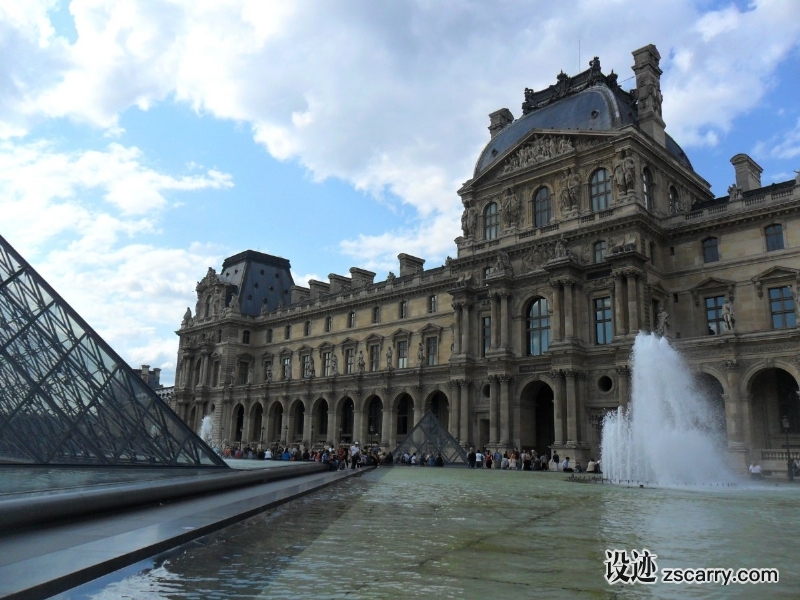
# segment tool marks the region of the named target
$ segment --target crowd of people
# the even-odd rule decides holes
[[[219,452],[223,458],[258,460],[301,461],[311,461],[320,462],[329,466],[332,471],[348,468],[354,469],[366,466],[377,466],[381,464],[391,464],[394,460],[391,452],[384,452],[380,447],[375,446],[362,450],[358,441],[349,446],[342,444],[335,448],[331,446],[310,449],[288,446],[276,446],[264,449],[251,447],[237,448],[227,446]]]
[[[529,451],[515,449],[501,453],[498,449],[493,452],[487,449],[478,449],[470,448],[468,455],[468,467],[473,468],[482,468],[506,470],[541,471],[559,471],[573,473],[591,473],[598,474],[602,473],[600,462],[591,457],[585,469],[579,462],[571,463],[568,456],[562,461],[557,452],[552,453],[546,452],[539,454],[533,449]]]

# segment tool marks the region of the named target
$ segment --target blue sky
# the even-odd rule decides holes
[[[0,0],[0,227],[0,231],[130,363],[163,367],[163,381],[172,382],[177,348],[176,330],[187,305],[195,307],[194,286],[210,265],[218,269],[224,257],[249,248],[289,258],[298,284],[357,266],[373,270],[383,279],[401,251],[423,257],[433,267],[455,252],[461,206],[456,190],[470,175],[479,152],[488,139],[488,113],[506,106],[518,117],[525,87],[550,86],[560,70],[576,74],[597,54],[605,72],[615,69],[624,88],[632,87],[631,51],[652,42],[660,49],[666,130],[683,146],[697,170],[720,196],[734,180],[730,157],[747,152],[764,168],[763,184],[790,179],[800,167],[800,2],[777,0],[753,2],[578,0],[564,8],[550,1],[373,2],[369,1],[163,0]]]

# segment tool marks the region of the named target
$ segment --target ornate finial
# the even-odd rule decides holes
[[[599,71],[601,67],[600,66],[600,61],[598,56],[595,56],[589,63],[590,68],[593,70]]]

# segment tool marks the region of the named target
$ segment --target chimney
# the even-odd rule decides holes
[[[161,368],[154,368],[152,372],[153,387],[157,388],[160,387],[160,376]]]
[[[514,121],[513,115],[509,109],[505,108],[502,108],[489,114],[490,122],[489,128],[490,133],[492,139],[503,129],[509,124]]]
[[[660,55],[655,45],[651,44],[632,52],[635,63],[632,68],[635,73],[636,79],[638,114],[639,128],[663,147],[665,146],[665,124],[662,118],[662,110],[661,106],[663,98],[660,87],[660,77],[662,72],[659,67]]]
[[[309,280],[310,296],[310,300],[316,300],[321,296],[326,295],[330,293],[330,284],[316,280]]]
[[[310,289],[301,286],[293,285],[290,289],[291,304],[298,304],[304,301],[309,300],[310,296]]]
[[[145,383],[149,383],[149,365],[141,365],[140,372],[140,377]]]
[[[420,258],[403,253],[398,255],[398,259],[400,264],[400,277],[408,275],[414,275],[418,272],[422,271],[425,260]]]
[[[731,158],[730,162],[732,163],[735,169],[736,185],[742,192],[757,189],[762,187],[760,174],[764,171],[754,160],[747,155],[740,153]]]
[[[353,289],[359,289],[373,284],[376,273],[354,267],[349,270],[351,277],[351,285]]]
[[[330,288],[330,292],[333,294],[337,294],[343,291],[350,291],[352,282],[350,278],[335,274],[329,274]]]

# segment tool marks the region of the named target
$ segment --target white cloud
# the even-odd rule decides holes
[[[800,119],[798,119],[794,128],[784,133],[782,137],[773,139],[766,142],[759,142],[755,147],[753,152],[757,156],[771,157],[779,159],[788,160],[793,159],[800,156]]]

